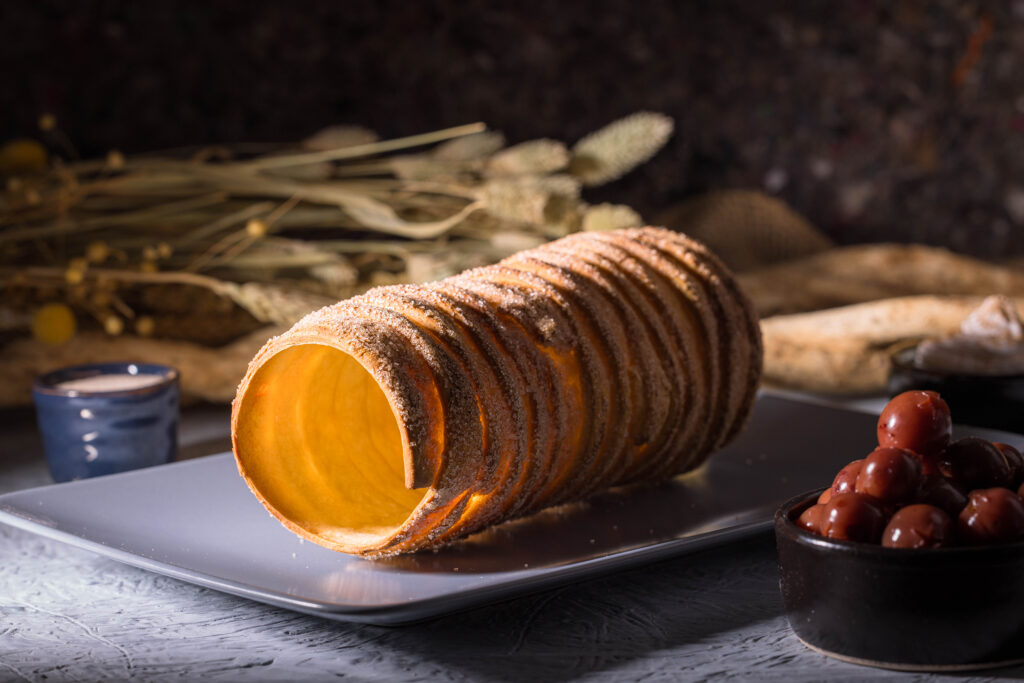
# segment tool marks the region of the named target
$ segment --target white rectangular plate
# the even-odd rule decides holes
[[[330,618],[384,624],[410,622],[710,547],[770,529],[775,507],[795,494],[826,485],[841,465],[867,454],[874,447],[876,416],[762,394],[746,432],[697,471],[660,485],[613,491],[579,504],[548,510],[527,519],[508,523],[447,549],[373,562],[330,551],[294,536],[268,515],[240,478],[229,453],[121,474],[15,492],[0,496],[0,521],[151,571],[278,606]],[[971,428],[964,431],[1024,446],[1024,437]]]

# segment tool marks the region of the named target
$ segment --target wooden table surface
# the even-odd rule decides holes
[[[770,534],[710,551],[411,626],[389,628],[335,622],[274,608],[141,570],[0,524],[0,681],[177,680],[384,680],[388,681],[747,680],[783,681],[936,680],[1024,679],[1024,667],[953,677],[898,673],[844,664],[808,650],[793,636],[782,610],[773,539]],[[0,493],[50,483],[31,411],[0,412]],[[227,449],[227,411],[221,407],[185,410],[182,422],[182,454],[193,457]]]

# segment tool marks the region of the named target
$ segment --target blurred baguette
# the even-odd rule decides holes
[[[882,299],[919,295],[964,296],[983,296],[995,293],[1024,298],[1024,273],[954,253],[945,249],[918,245],[875,244],[836,248],[809,257],[739,274],[738,278],[762,317],[824,309]]]
[[[875,393],[885,389],[889,375],[891,353],[927,337],[949,334],[957,331],[963,319],[980,304],[984,297],[957,297],[913,296],[887,299],[816,312],[774,316],[761,321],[764,344],[764,383],[775,386],[810,391],[841,394]],[[1024,310],[1024,296],[1013,299],[1019,310]]]

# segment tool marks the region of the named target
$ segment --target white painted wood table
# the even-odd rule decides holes
[[[782,613],[773,540],[770,535],[639,569],[411,626],[389,628],[333,622],[274,608],[143,571],[0,524],[0,681],[173,680],[451,680],[455,681],[684,680],[850,681],[884,679],[939,680],[943,677],[882,671],[837,662],[805,649],[792,634]],[[0,493],[50,483],[30,411],[0,412]],[[209,408],[185,411],[182,423],[182,453],[192,456],[226,450],[227,410]],[[1024,667],[955,678],[960,681],[1024,678]]]

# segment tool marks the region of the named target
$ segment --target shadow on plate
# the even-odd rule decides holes
[[[660,485],[624,487],[600,494],[584,502],[568,504],[545,510],[526,518],[505,523],[442,549],[378,560],[376,566],[402,571],[488,573],[557,566],[586,560],[630,549],[734,527],[740,524],[762,522],[769,513],[755,505],[746,510],[737,507],[737,501],[713,492],[707,481],[714,474],[705,467]]]

